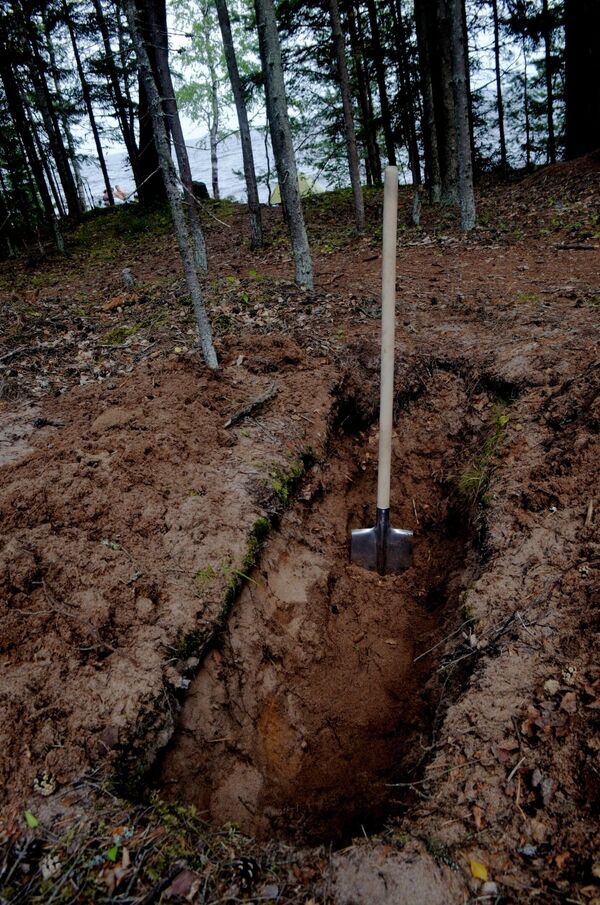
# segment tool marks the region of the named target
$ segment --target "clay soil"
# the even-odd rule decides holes
[[[220,370],[208,372],[195,347],[194,322],[165,215],[128,209],[100,212],[72,231],[67,259],[2,264],[0,279],[0,658],[1,902],[259,901],[345,903],[600,903],[598,601],[600,554],[598,539],[600,227],[600,160],[595,156],[480,189],[478,228],[465,238],[449,213],[424,207],[422,227],[405,227],[412,198],[401,192],[392,524],[414,531],[414,565],[400,576],[378,576],[348,562],[349,531],[373,524],[376,479],[381,196],[368,193],[368,234],[354,238],[348,194],[317,196],[307,207],[316,276],[314,292],[295,288],[279,211],[265,211],[271,243],[260,254],[249,251],[244,208],[225,203],[204,208],[211,269],[204,288],[217,339]],[[132,291],[120,286],[124,266],[137,276]],[[48,876],[49,855],[59,866]]]

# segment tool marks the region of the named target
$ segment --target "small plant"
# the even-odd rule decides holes
[[[458,478],[457,483],[457,488],[459,495],[465,504],[472,510],[489,505],[488,491],[493,469],[495,455],[504,438],[509,419],[511,417],[499,408],[494,410],[491,427],[485,438],[480,456],[468,466]]]
[[[519,303],[536,303],[540,302],[540,296],[535,293],[522,292],[517,295],[516,300]]]
[[[134,326],[128,327],[124,326],[116,327],[104,335],[100,341],[100,346],[116,346],[123,345],[127,339],[136,334],[140,327],[135,325]]]
[[[216,330],[221,333],[229,333],[233,331],[234,327],[234,320],[231,314],[225,313],[220,313],[214,318],[213,323]]]
[[[296,480],[303,475],[305,469],[302,461],[293,461],[287,469],[279,467],[275,467],[270,473],[271,487],[283,506],[288,504],[292,487]]]
[[[210,565],[198,570],[195,574],[193,580],[198,596],[204,596],[211,583],[216,576],[215,569]]]

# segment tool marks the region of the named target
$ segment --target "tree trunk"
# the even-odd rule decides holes
[[[103,42],[107,68],[116,116],[126,148],[136,187],[138,186],[139,180],[137,174],[137,162],[138,150],[135,140],[135,135],[131,127],[128,117],[128,109],[127,100],[123,92],[119,78],[110,41],[110,36],[100,0],[93,0],[98,25]]]
[[[48,224],[53,233],[56,247],[60,253],[64,253],[64,241],[59,227],[41,163],[37,155],[36,150],[30,130],[26,126],[27,121],[24,104],[13,69],[5,58],[0,53],[0,77],[4,86],[6,101],[15,130],[21,142],[34,177],[36,186],[41,200]]]
[[[214,200],[220,200],[220,194],[218,172],[218,156],[217,152],[219,119],[219,114],[216,79],[213,79],[211,85],[211,96],[212,118],[209,134],[211,165],[211,176],[213,195]]]
[[[346,7],[353,63],[358,90],[359,103],[361,112],[362,126],[362,134],[366,152],[367,166],[367,173],[373,184],[382,185],[382,172],[380,156],[375,136],[375,131],[372,120],[372,112],[369,101],[367,89],[367,82],[368,76],[364,69],[360,43],[358,37],[354,7],[354,0],[348,0]]]
[[[102,146],[96,122],[92,104],[90,91],[82,64],[81,59],[69,10],[67,6],[66,0],[63,0],[63,9],[67,26],[69,32],[78,74],[81,85],[83,98],[88,115],[100,166],[102,172],[109,203],[112,206],[114,202],[113,192],[105,160]]]
[[[452,55],[450,35],[452,26],[446,0],[427,0],[425,21],[427,29],[428,59],[430,68],[435,122],[435,130],[440,168],[441,188],[440,202],[444,204],[459,205],[456,119],[454,105]],[[454,27],[462,27],[462,19]]]
[[[565,0],[565,157],[571,159],[600,148],[600,3],[596,0]]]
[[[390,110],[385,79],[384,59],[376,8],[374,0],[367,0],[367,7],[373,47],[373,54],[380,102],[382,121],[382,126],[385,138],[386,150],[389,165],[396,166],[396,156]]]
[[[146,92],[146,83],[138,73],[139,89],[138,120],[139,124],[138,153],[138,197],[141,202],[148,205],[158,205],[167,201],[167,193],[161,171],[161,165],[155,143],[151,104]],[[157,80],[156,47],[149,28],[147,6],[145,0],[135,0],[138,30],[143,41],[152,71],[153,80]],[[164,2],[162,2],[162,15],[157,18],[165,21]],[[169,142],[168,126],[165,121],[164,126]],[[129,3],[124,5],[129,23],[127,10]],[[165,36],[161,36],[161,43]]]
[[[497,104],[501,168],[501,172],[506,175],[507,169],[507,158],[504,117],[504,111],[501,76],[500,54],[498,7],[497,0],[491,0],[493,17],[495,69]]]
[[[452,59],[452,83],[455,119],[457,154],[458,190],[462,230],[471,230],[476,223],[472,162],[470,118],[466,72],[468,64],[468,53],[464,43],[463,14],[463,0],[449,0],[448,7],[451,30],[450,35]]]
[[[285,208],[295,263],[296,282],[309,288],[313,287],[312,264],[300,197],[297,169],[288,115],[279,37],[273,4],[272,0],[255,0],[260,51],[265,83],[265,90],[273,149],[275,156],[282,201]]]
[[[429,188],[430,202],[439,203],[441,199],[441,176],[434,107],[430,60],[429,31],[426,20],[427,11],[424,7],[423,0],[415,0],[415,23],[417,38],[423,107],[422,129],[425,160],[426,178]]]
[[[166,112],[170,125],[180,178],[184,191],[184,204],[193,245],[196,267],[205,274],[208,268],[207,250],[198,214],[197,203],[194,193],[191,170],[169,66],[168,53],[168,35],[161,40],[161,21],[156,17],[152,4],[150,4],[148,20],[156,55],[156,68],[161,96],[162,108]]]
[[[526,156],[526,165],[527,169],[531,169],[531,130],[528,81],[527,70],[528,63],[526,50],[524,45],[523,49],[524,67],[523,81],[524,91],[524,109],[526,142],[525,146]]]
[[[40,141],[39,134],[30,111],[26,109],[27,120],[31,134],[33,138],[35,149],[45,175],[46,182],[49,188],[57,210],[59,217],[65,217],[66,215],[63,198],[61,195],[51,166],[50,157],[44,150]]]
[[[193,248],[189,235],[174,165],[171,157],[161,101],[151,64],[143,39],[137,25],[137,11],[133,0],[125,0],[124,6],[137,57],[140,75],[149,104],[149,111],[153,127],[157,154],[171,211],[177,241],[198,325],[200,342],[205,362],[209,368],[214,369],[219,365],[213,343],[210,323],[204,304],[195,264]]]
[[[251,245],[253,249],[263,246],[263,234],[259,200],[252,145],[246,105],[241,83],[233,41],[230,19],[226,0],[215,0],[219,21],[228,73],[234,98],[239,128],[245,180],[248,200],[251,238]]]
[[[397,0],[391,4],[391,9],[396,39],[398,71],[401,93],[400,115],[403,127],[405,143],[408,151],[412,179],[415,186],[420,185],[421,181],[421,172],[416,127],[416,114],[414,94],[408,59],[406,31],[402,9],[401,0]]]
[[[123,89],[127,110],[129,130],[131,135],[135,137],[136,115],[136,111],[131,92],[129,80],[127,74],[127,62],[126,31],[123,24],[122,15],[122,9],[119,0],[115,0],[115,11],[120,62],[123,79]],[[139,154],[139,147],[136,156],[136,161]]]
[[[81,210],[85,211],[87,206],[84,186],[81,174],[81,169],[76,154],[76,149],[67,114],[63,111],[59,111],[60,120],[67,145],[68,155],[72,166],[80,204]],[[61,97],[60,86],[60,79],[52,37],[46,10],[42,9],[42,19],[44,26],[44,33],[46,41],[46,47],[49,57],[56,97]]]
[[[37,102],[48,138],[51,152],[54,158],[67,205],[69,215],[76,219],[81,215],[81,209],[76,184],[70,167],[69,158],[63,142],[56,114],[45,77],[46,66],[42,58],[39,47],[39,41],[34,22],[28,15],[27,10],[21,9],[22,22],[27,35],[32,53],[32,57],[28,61],[28,70],[34,90]]]
[[[337,62],[338,75],[343,106],[347,154],[354,201],[355,218],[357,233],[362,234],[365,228],[365,216],[355,132],[348,73],[346,61],[344,41],[341,25],[337,0],[329,0],[329,11]]]
[[[545,53],[545,74],[547,101],[548,155],[548,162],[552,164],[556,162],[556,146],[554,124],[554,104],[552,70],[552,28],[548,4],[548,0],[543,0],[543,34]],[[598,73],[596,73],[596,80],[598,77]],[[598,34],[595,39],[598,40]]]

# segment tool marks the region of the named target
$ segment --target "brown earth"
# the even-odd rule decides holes
[[[401,576],[380,578],[347,563],[347,532],[373,523],[375,490],[380,196],[368,196],[371,232],[361,241],[352,240],[347,200],[316,199],[309,213],[317,276],[312,294],[294,288],[277,212],[268,213],[273,244],[258,256],[231,237],[246,229],[242,211],[227,205],[207,225],[212,271],[205,289],[217,335],[221,370],[208,373],[193,348],[193,318],[174,268],[173,240],[163,228],[110,244],[121,210],[84,226],[68,261],[4,270],[0,310],[6,347],[0,351],[0,541],[0,776],[8,823],[27,807],[64,828],[85,807],[100,777],[116,777],[121,791],[137,797],[152,785],[173,802],[192,802],[215,826],[235,820],[253,838],[260,867],[271,842],[346,844],[329,858],[287,847],[287,857],[305,865],[277,887],[280,901],[449,903],[467,901],[600,903],[598,692],[598,352],[600,168],[593,157],[486,190],[478,206],[486,225],[464,239],[448,216],[425,208],[423,228],[402,230],[399,247],[397,364],[392,523],[415,531],[415,565]],[[32,785],[46,769],[59,787],[43,807]],[[139,282],[133,293],[119,291],[119,272],[131,265]],[[262,891],[233,885],[231,895],[245,902]]]

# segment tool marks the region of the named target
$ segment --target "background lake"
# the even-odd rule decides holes
[[[239,134],[235,133],[223,140],[218,147],[219,188],[222,199],[227,197],[243,202],[247,200],[245,183],[243,175],[243,164]],[[205,183],[212,198],[212,183],[210,153],[207,138],[188,139],[187,145],[193,179]],[[129,194],[135,187],[131,170],[126,155],[123,151],[109,151],[106,155],[106,162],[110,181],[113,187],[118,184]],[[256,173],[259,180],[259,196],[261,202],[267,203],[269,195],[268,187],[263,179],[268,170],[267,155],[265,149],[264,136],[256,130],[252,130],[251,134]],[[88,185],[95,204],[99,205],[104,189],[104,182],[97,158],[90,154],[82,166],[82,174]],[[270,180],[271,192],[278,186],[272,152],[269,144],[268,150],[271,175]],[[301,172],[315,179],[317,175],[310,167],[302,166]],[[326,187],[325,180],[318,180],[321,189]]]

